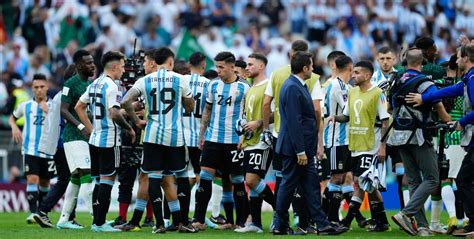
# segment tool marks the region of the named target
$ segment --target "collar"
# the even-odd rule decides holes
[[[305,81],[303,80],[295,74],[292,74],[303,86],[306,85]]]

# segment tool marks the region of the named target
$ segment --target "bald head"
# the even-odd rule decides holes
[[[413,68],[417,68],[421,66],[423,61],[423,57],[422,50],[418,49],[409,49],[406,55],[407,66]]]

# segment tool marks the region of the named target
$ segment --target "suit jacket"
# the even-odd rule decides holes
[[[276,147],[276,152],[283,155],[290,156],[294,156],[298,153],[305,151],[309,159],[313,157],[316,153],[317,145],[317,133],[316,120],[313,103],[309,92],[293,74],[289,77],[282,86],[279,97],[280,97],[279,106],[281,124]]]

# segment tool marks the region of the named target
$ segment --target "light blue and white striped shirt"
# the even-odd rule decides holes
[[[187,78],[180,74],[165,69],[161,69],[156,72],[147,75],[139,79],[132,88],[138,90],[145,99],[147,107],[147,124],[145,129],[144,140],[145,143],[150,143],[173,147],[179,147],[185,145],[182,116],[184,111],[182,103],[182,98],[191,98],[192,94],[190,88]]]
[[[89,105],[89,111],[91,112],[92,118],[93,131],[89,139],[89,144],[102,148],[108,148],[122,145],[121,144],[121,128],[112,119],[109,110],[114,107],[120,107],[120,103],[122,95],[118,85],[109,77],[105,75],[102,75],[90,84],[84,94],[80,97],[80,101]]]
[[[206,98],[207,103],[212,104],[212,110],[209,127],[206,132],[205,139],[207,141],[225,144],[237,144],[239,140],[239,137],[235,131],[235,126],[238,119],[242,118],[244,110],[244,105],[245,95],[250,86],[242,81],[238,80],[232,83],[224,83],[221,79],[217,79],[210,82]]]
[[[327,114],[324,116],[326,117],[338,115],[342,114],[345,107],[348,99],[349,85],[344,83],[341,79],[337,78],[331,80],[327,87],[324,101]],[[348,145],[348,138],[349,130],[348,123],[328,122],[324,129],[323,136],[323,143],[326,148],[330,148],[333,146],[341,146]]]
[[[22,133],[23,142],[22,143],[22,154],[44,158],[53,158],[53,155],[51,155],[40,152],[39,147],[41,138],[47,127],[46,122],[46,118],[48,113],[42,111],[39,104],[33,99],[22,103],[17,107],[13,113],[14,118],[19,118],[25,115],[25,122],[24,127]],[[48,108],[52,108],[52,103],[49,99],[47,103]]]
[[[190,147],[198,147],[199,141],[199,135],[202,119],[202,114],[205,108],[207,91],[210,80],[202,76],[193,73],[193,74],[184,76],[188,79],[193,97],[196,102],[195,108],[194,112],[190,113],[184,113],[183,115],[184,133],[186,145]]]

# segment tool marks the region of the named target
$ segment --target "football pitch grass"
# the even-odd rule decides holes
[[[77,220],[87,227],[81,230],[61,230],[54,228],[41,228],[36,224],[27,225],[25,220],[29,213],[0,213],[0,238],[5,239],[17,239],[21,238],[40,239],[44,238],[61,239],[72,239],[76,238],[80,239],[93,238],[151,238],[184,238],[195,239],[220,238],[224,239],[237,238],[286,238],[290,237],[294,238],[296,236],[273,236],[269,231],[272,215],[270,212],[264,212],[262,216],[264,227],[264,233],[260,234],[252,233],[242,234],[231,231],[222,231],[209,228],[196,234],[187,234],[175,232],[168,232],[164,234],[152,234],[149,227],[144,228],[139,232],[100,233],[95,233],[90,230],[91,217],[86,213],[79,213]],[[387,215],[391,224],[391,231],[379,233],[369,233],[364,229],[359,229],[354,221],[352,225],[352,230],[336,237],[339,238],[349,238],[353,239],[358,238],[409,238],[410,236],[402,231],[394,224],[390,218],[397,211],[388,211]],[[59,212],[54,212],[49,214],[51,220],[55,224],[59,217]],[[115,211],[108,214],[108,219],[112,219],[118,215]],[[446,223],[447,219],[446,213],[444,211],[440,221]],[[434,238],[453,238],[452,236],[442,235],[435,235]],[[309,234],[305,237],[320,237],[317,235]],[[370,213],[364,212],[363,214],[368,217]],[[430,218],[427,214],[428,222]],[[129,214],[130,219],[132,214]]]

